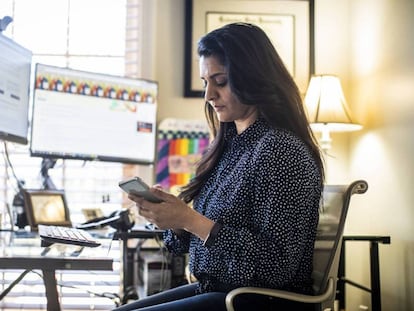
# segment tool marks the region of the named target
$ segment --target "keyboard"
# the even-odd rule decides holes
[[[101,245],[101,244],[98,240],[91,236],[91,234],[85,230],[71,227],[58,226],[50,225],[38,225],[38,230],[40,238],[44,241],[48,243],[59,243],[76,245],[90,247],[97,247]]]

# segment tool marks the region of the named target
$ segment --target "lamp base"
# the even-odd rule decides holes
[[[321,133],[320,143],[321,149],[325,152],[327,152],[331,147],[332,140],[330,136],[330,132],[328,128],[328,126],[324,126]]]

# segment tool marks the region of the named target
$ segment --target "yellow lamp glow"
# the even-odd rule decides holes
[[[330,132],[340,132],[360,130],[363,126],[354,122],[353,122],[350,111],[348,107],[344,96],[339,78],[334,75],[312,75],[305,97],[305,104],[311,128],[316,132],[321,132],[321,137],[320,141],[322,149],[326,151],[331,148],[331,143]]]

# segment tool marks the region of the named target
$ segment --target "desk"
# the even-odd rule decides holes
[[[379,258],[378,243],[386,244],[390,244],[391,240],[389,236],[344,236],[343,239],[338,274],[337,298],[339,302],[339,310],[345,310],[345,285],[349,284],[371,294],[371,307],[373,311],[381,311],[381,300],[380,279]],[[371,288],[368,288],[353,281],[345,277],[345,260],[346,242],[349,241],[362,241],[369,242],[370,246],[370,272]]]
[[[61,310],[57,288],[57,284],[55,274],[55,270],[112,270],[113,259],[106,256],[109,246],[104,245],[97,248],[83,248],[71,245],[53,244],[48,247],[40,247],[41,239],[34,234],[18,234],[14,232],[0,232],[0,267],[3,269],[21,269],[25,270],[24,274],[34,269],[42,270],[47,302],[47,311],[57,311]]]

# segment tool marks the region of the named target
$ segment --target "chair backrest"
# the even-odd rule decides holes
[[[325,185],[321,202],[321,206],[320,215],[313,259],[314,263],[313,275],[314,283],[314,290],[316,294],[320,294],[325,291],[329,278],[337,279],[339,262],[344,226],[352,194],[361,194],[366,192],[368,188],[367,182],[363,180],[358,180],[348,185]],[[327,305],[333,305],[335,294],[331,300]],[[335,290],[336,292],[336,282],[334,282]]]

